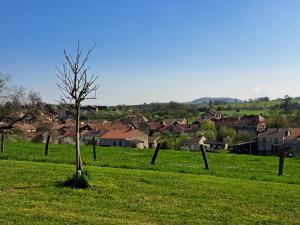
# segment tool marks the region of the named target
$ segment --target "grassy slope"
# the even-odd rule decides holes
[[[160,151],[155,167],[149,164],[153,153],[153,150],[139,150],[127,148],[97,148],[97,154],[98,158],[95,162],[92,158],[92,150],[91,146],[82,146],[82,152],[83,160],[85,165],[89,165],[105,167],[126,168],[134,169],[153,170],[185,173],[211,175],[219,177],[248,179],[249,180],[255,180],[296,184],[300,184],[300,159],[290,158],[285,159],[284,177],[277,177],[278,161],[278,157],[274,156],[265,157],[259,156],[230,154],[228,153],[208,153],[208,158],[211,169],[209,171],[203,170],[203,164],[201,156],[199,152],[176,151]],[[62,145],[50,145],[49,153],[48,157],[43,156],[43,145],[28,143],[9,143],[4,154],[0,154],[0,159],[6,159],[63,163],[73,163],[75,158],[74,146]]]
[[[270,112],[276,112],[274,111],[280,112],[280,110],[276,109],[278,110],[271,109],[272,107],[279,106],[283,103],[283,100],[270,100],[272,101],[264,102],[256,102],[258,101],[253,102],[233,103],[221,106],[225,108],[225,109],[220,111],[224,116],[228,116],[228,117],[237,115],[236,108],[240,108],[240,112],[237,114],[241,116],[248,115],[258,115],[262,114],[262,115],[267,117],[270,116]],[[300,99],[294,99],[290,101],[292,102],[290,103],[300,103]],[[295,114],[295,109],[294,112]]]
[[[74,190],[67,188],[56,187],[56,182],[62,180],[74,170],[74,165],[15,161],[0,160],[0,224],[300,224],[300,189],[299,185],[225,178],[168,172],[118,169],[89,166],[86,168],[90,172],[92,188],[88,190]]]

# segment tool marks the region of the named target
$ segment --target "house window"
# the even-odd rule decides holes
[[[279,144],[279,139],[277,138],[274,139],[274,144]]]
[[[119,141],[119,146],[122,146],[122,141]]]
[[[263,143],[266,143],[266,138],[263,138]]]
[[[116,142],[114,140],[113,142],[113,146],[116,146]]]

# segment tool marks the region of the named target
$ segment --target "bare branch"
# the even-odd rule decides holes
[[[64,49],[64,54],[65,62],[63,63],[61,68],[56,67],[58,73],[57,76],[59,80],[58,86],[62,94],[64,99],[72,99],[76,102],[80,102],[88,98],[88,95],[97,90],[100,86],[95,84],[99,76],[89,75],[90,66],[86,65],[89,59],[91,54],[95,48],[96,44],[86,52],[85,56],[82,55],[84,51],[80,46],[78,40],[77,50],[75,55],[73,56]]]

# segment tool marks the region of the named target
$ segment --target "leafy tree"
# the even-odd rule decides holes
[[[236,136],[236,131],[233,129],[229,127],[223,126],[221,126],[218,131],[218,139],[224,141],[226,143],[231,144],[235,139],[237,135]]]
[[[163,131],[162,133],[161,131],[161,135],[160,137],[162,144],[162,148],[169,149],[173,149],[174,147],[175,142],[174,141],[174,135],[169,131]]]
[[[274,112],[272,113],[271,113],[269,117],[267,119],[267,123],[269,127],[274,128],[287,128],[288,126],[288,121],[285,115],[281,114],[278,112]]]
[[[213,122],[209,120],[206,120],[202,122],[200,126],[200,129],[198,133],[199,135],[203,135],[208,139],[206,140],[213,141],[216,139],[216,128],[214,122]]]
[[[295,121],[300,121],[300,110],[297,110],[294,118]]]
[[[286,95],[283,100],[283,104],[282,102],[281,107],[286,114],[289,114],[291,112],[293,105],[291,101],[293,99],[287,95]]]
[[[261,97],[254,99],[258,102],[266,102],[270,101],[270,98],[268,97]]]

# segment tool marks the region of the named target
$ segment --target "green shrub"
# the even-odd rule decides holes
[[[85,189],[89,187],[90,187],[88,179],[88,175],[85,171],[85,173],[80,174],[82,175],[75,174],[71,177],[68,178],[63,184],[63,186],[68,187],[79,189]]]

